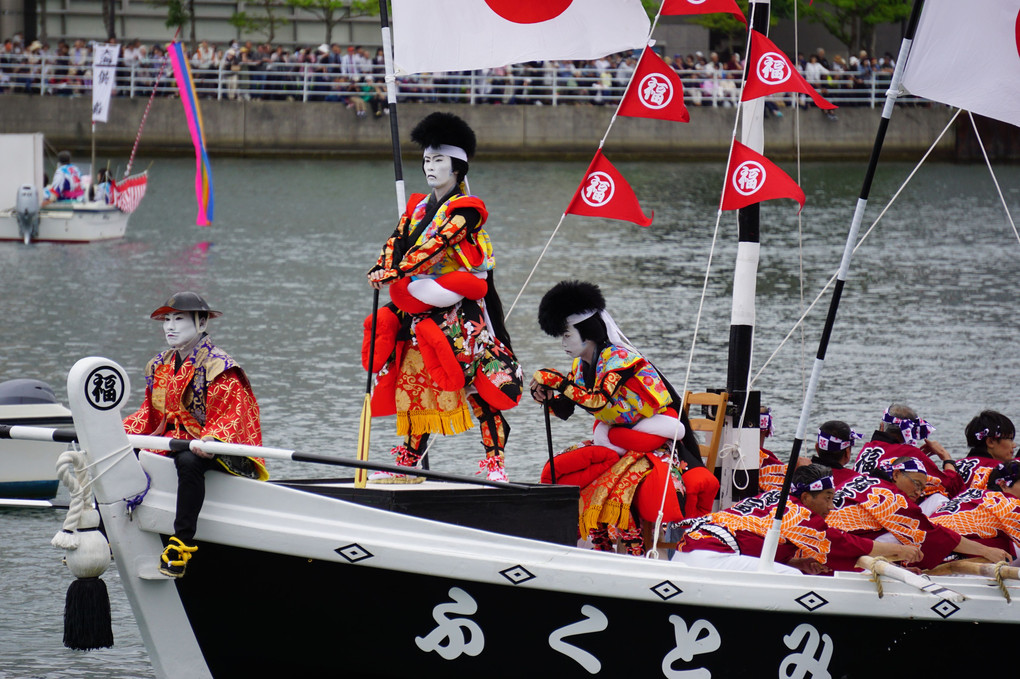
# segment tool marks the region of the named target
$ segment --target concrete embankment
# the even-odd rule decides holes
[[[219,155],[356,156],[388,156],[392,150],[388,117],[359,119],[341,104],[328,102],[201,100],[208,152]],[[613,115],[613,108],[584,105],[551,106],[419,104],[400,104],[399,115],[403,150],[413,152],[407,136],[412,125],[432,110],[450,110],[467,119],[479,137],[479,156],[526,158],[591,158]],[[692,107],[690,124],[632,118],[618,118],[606,142],[605,151],[611,158],[642,158],[668,160],[723,158],[728,147],[735,115],[732,108]],[[42,132],[53,146],[84,151],[90,147],[90,98],[0,95],[0,133]],[[828,120],[818,108],[800,112],[801,154],[805,159],[867,159],[881,118],[879,108],[840,108],[837,120]],[[946,107],[903,106],[895,112],[885,142],[883,157],[917,158],[933,143],[952,115]],[[192,146],[181,104],[178,99],[158,98],[153,101],[143,132],[140,154],[163,155],[192,153]],[[107,155],[131,150],[148,99],[114,99],[108,124],[97,124],[96,147]],[[794,111],[786,108],[784,117],[766,119],[766,154],[773,159],[793,158],[796,148]],[[956,158],[957,139],[954,131],[941,139],[934,156],[944,159]]]

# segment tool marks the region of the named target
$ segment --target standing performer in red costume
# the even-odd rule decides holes
[[[465,178],[477,144],[473,130],[454,114],[436,112],[426,117],[411,131],[411,139],[423,148],[423,170],[432,193],[411,195],[406,210],[367,278],[376,290],[388,285],[391,302],[378,311],[372,370],[377,376],[372,399],[372,416],[397,415],[397,433],[405,437],[405,443],[393,449],[397,465],[415,467],[424,455],[430,433],[456,434],[473,427],[472,414],[479,421],[485,454],[479,465],[490,480],[505,481],[504,449],[510,429],[501,412],[519,403],[524,377],[514,356],[493,277],[495,262],[490,239],[483,227],[488,215],[482,200],[469,194]],[[368,480],[377,483],[407,483],[421,481],[420,477],[376,471]],[[362,362],[368,370],[369,345],[372,317],[366,320]]]
[[[611,549],[612,528],[633,553],[641,553],[644,537],[631,518],[632,503],[639,519],[653,526],[662,506],[664,523],[710,512],[720,484],[700,458],[697,440],[678,413],[680,398],[658,370],[633,347],[607,312],[604,297],[596,284],[580,281],[562,281],[546,293],[539,306],[539,324],[548,335],[561,338],[563,349],[574,361],[567,376],[553,369],[537,370],[531,383],[531,394],[535,401],[545,404],[561,419],[568,419],[576,405],[596,417],[593,439],[561,454],[555,461],[558,483],[581,486],[582,509],[579,526],[581,538],[591,538],[597,549]],[[687,495],[681,507],[678,491]],[[548,481],[548,464],[542,481]]]
[[[168,349],[150,360],[145,369],[146,389],[142,407],[123,421],[127,433],[184,439],[233,443],[258,446],[262,444],[259,408],[246,374],[231,356],[214,345],[206,332],[209,320],[220,316],[221,312],[212,310],[201,296],[193,292],[181,292],[173,295],[149,317],[162,322]],[[264,481],[270,477],[261,458],[219,456],[196,449],[173,453],[178,479],[177,504],[173,535],[160,558],[159,571],[171,577],[183,577],[188,562],[198,547],[194,543],[197,521],[205,496],[205,472],[215,470]]]

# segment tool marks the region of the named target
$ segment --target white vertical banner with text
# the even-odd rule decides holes
[[[116,78],[116,68],[119,56],[120,45],[105,45],[95,44],[94,49],[93,76],[92,122],[107,122],[109,105]]]

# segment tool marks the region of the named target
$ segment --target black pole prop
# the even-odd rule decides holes
[[[544,418],[547,437],[548,450],[551,480],[551,484],[556,484],[556,474],[555,469],[553,444],[551,428],[550,409],[548,403],[543,403]]]
[[[403,213],[405,200],[402,172],[398,120],[396,101],[396,85],[392,62],[392,42],[390,36],[389,16],[386,0],[379,0],[380,22],[384,52],[385,76],[387,91],[387,107],[389,114],[398,216]],[[371,424],[371,394],[379,298],[379,288],[374,289],[370,341],[367,385],[359,424],[358,459],[363,462],[368,459]],[[367,474],[364,468],[359,468],[355,478],[355,487],[364,488],[367,483]]]

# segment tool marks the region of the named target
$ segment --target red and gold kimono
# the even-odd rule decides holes
[[[910,500],[894,483],[874,476],[859,474],[848,474],[841,477],[834,475],[835,488],[834,509],[825,519],[827,524],[853,534],[873,539],[886,532],[891,533],[902,544],[921,547],[924,559],[916,565],[923,569],[931,568],[940,563],[960,544],[961,536],[953,530],[932,523],[916,503]]]
[[[215,346],[206,335],[175,371],[176,350],[168,349],[151,360],[145,368],[146,390],[141,408],[123,420],[126,433],[195,440],[210,436],[221,442],[258,446],[262,444],[259,407],[245,373],[230,356]],[[246,458],[218,455],[217,460],[230,473],[260,480],[267,480],[269,476],[262,458]]]
[[[388,239],[372,271],[391,270],[389,290],[392,302],[378,312],[372,371],[378,375],[372,399],[372,416],[397,415],[397,434],[415,436],[430,433],[456,434],[473,427],[471,415],[492,420],[491,412],[470,399],[464,388],[473,384],[480,400],[496,411],[514,407],[519,400],[524,378],[509,348],[490,332],[486,316],[487,275],[495,264],[490,238],[482,227],[488,215],[483,202],[475,196],[456,194],[446,199],[429,219],[429,194],[413,194],[392,236]],[[414,283],[431,280],[460,301],[432,305],[415,294]],[[363,362],[368,369],[371,316],[365,322]],[[489,432],[483,421],[483,439],[506,436],[501,431]],[[485,443],[502,449],[502,440]]]
[[[741,501],[727,509],[700,518],[682,522],[681,526],[689,528],[683,539],[682,551],[706,550],[755,557],[760,557],[767,532],[771,529],[778,506],[780,491],[770,491]],[[810,558],[834,570],[856,570],[856,561],[860,556],[869,554],[873,547],[873,540],[844,532],[827,524],[824,518],[810,511],[792,494],[788,499],[781,526],[775,561],[786,564],[795,558]]]
[[[976,489],[970,489],[962,493],[945,504],[930,517],[932,522],[955,531],[961,535],[981,544],[1002,549],[1016,556],[1020,555],[1020,499],[1006,493]]]
[[[698,499],[708,497],[709,512],[712,499],[718,490],[718,480],[703,466],[690,468],[676,481],[668,460],[668,451],[671,439],[634,430],[629,426],[656,415],[676,416],[668,388],[656,369],[639,353],[626,347],[608,344],[595,359],[593,385],[586,384],[581,359],[575,359],[567,376],[547,368],[533,374],[537,382],[559,393],[557,400],[566,399],[570,403],[567,417],[575,404],[593,415],[598,425],[607,425],[607,442],[625,451],[616,463],[606,468],[605,454],[609,449],[589,441],[561,454],[565,467],[573,469],[572,464],[575,458],[598,459],[600,475],[582,488],[579,529],[582,536],[604,524],[625,530],[631,527],[631,505],[635,506],[639,517],[650,521],[655,519],[665,495],[664,521],[669,522],[704,513],[698,510]],[[680,507],[675,486],[683,487],[688,498],[685,507]]]

